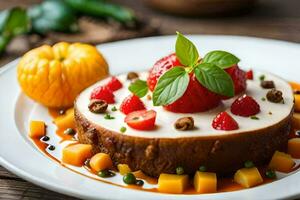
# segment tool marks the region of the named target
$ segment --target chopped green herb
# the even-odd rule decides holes
[[[254,163],[251,161],[246,161],[244,164],[244,165],[246,168],[250,168],[254,167]]]
[[[273,179],[276,178],[276,174],[274,170],[269,170],[271,169],[267,170],[265,174],[267,178]]]
[[[114,105],[111,109],[112,112],[113,110],[113,112],[117,111],[117,109]]]
[[[121,133],[127,132],[125,131],[127,130],[126,127],[121,127],[120,130]]]
[[[176,168],[176,173],[177,175],[181,175],[184,174],[184,168],[180,166]]]
[[[199,171],[201,172],[205,172],[206,171],[206,167],[202,165],[202,166],[199,167]]]
[[[262,101],[266,101],[266,98],[264,97],[261,98]]]
[[[259,75],[259,80],[262,81],[266,80],[265,79],[265,75],[261,75],[260,77]]]
[[[251,116],[250,118],[254,120],[258,120],[260,119],[256,116]]]
[[[109,114],[105,114],[104,118],[108,120],[111,120],[116,118],[114,117]]]

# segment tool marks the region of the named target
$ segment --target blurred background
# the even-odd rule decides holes
[[[44,1],[40,0],[0,0],[0,29],[1,33],[0,44],[0,66],[21,55],[29,49],[44,44],[52,44],[58,41],[83,42],[95,44],[131,38],[159,35],[174,34],[176,30],[186,34],[218,34],[241,35],[269,38],[300,42],[300,0],[181,0],[57,0]]]
[[[22,55],[30,49],[45,44],[52,44],[59,41],[80,42],[95,44],[140,37],[175,34],[175,30],[187,34],[218,34],[251,36],[284,40],[300,43],[300,0],[294,0],[50,0],[46,1],[38,0],[0,0],[0,66]],[[0,166],[0,199],[74,199],[39,187],[25,181],[10,173]]]

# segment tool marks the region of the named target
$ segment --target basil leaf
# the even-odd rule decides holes
[[[224,51],[216,50],[217,51],[212,51],[205,55],[205,56],[203,59],[203,63],[210,63],[214,64],[219,67],[224,68],[222,69],[228,68],[235,64],[236,64],[241,60],[234,55],[228,52]]]
[[[202,63],[197,66],[194,71],[197,79],[201,84],[209,90],[218,94],[231,97],[234,96],[234,86],[233,81],[229,75],[224,70],[217,66],[213,64],[209,63]]]
[[[176,55],[181,63],[185,66],[189,67],[194,65],[197,63],[199,56],[198,52],[194,44],[184,36],[181,33],[177,32],[177,37],[176,44],[175,49],[176,47]]]
[[[183,67],[174,67],[166,72],[160,77],[156,86],[153,93],[153,102],[154,106],[158,106],[167,105],[172,103],[181,97],[185,92],[188,86],[189,82],[189,76],[188,74]]]
[[[147,82],[139,79],[137,79],[137,80],[130,84],[129,89],[128,87],[129,91],[130,91],[137,96],[141,98],[145,96],[147,94],[148,90]]]

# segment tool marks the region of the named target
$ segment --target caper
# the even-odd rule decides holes
[[[53,145],[51,145],[47,148],[51,151],[55,150],[55,146]]]
[[[176,173],[177,175],[181,175],[184,174],[184,168],[180,166],[176,168]]]
[[[248,162],[247,160],[244,164],[245,168],[250,168],[254,167],[254,163],[253,162],[248,160]]]
[[[202,166],[199,167],[199,171],[201,172],[205,172],[206,171],[206,167],[202,165]]]
[[[144,181],[142,180],[136,180],[136,185],[141,186],[145,185],[144,184]]]
[[[134,174],[130,173],[127,173],[127,174],[123,176],[123,179],[124,183],[129,184],[136,184],[136,176],[135,178]]]
[[[47,136],[44,136],[40,139],[45,142],[50,140],[51,139]]]

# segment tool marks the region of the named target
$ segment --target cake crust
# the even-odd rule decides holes
[[[178,166],[182,166],[187,174],[194,174],[197,169],[202,165],[206,166],[208,171],[216,172],[219,175],[225,175],[233,173],[244,165],[244,161],[251,160],[254,164],[259,165],[269,162],[273,154],[277,150],[285,150],[287,146],[288,136],[291,124],[292,110],[289,115],[279,122],[271,126],[256,130],[232,134],[216,136],[206,136],[175,138],[151,138],[130,136],[125,134],[109,130],[91,122],[77,109],[75,101],[75,122],[78,132],[78,136],[79,142],[93,145],[93,153],[104,152],[110,155],[115,165],[120,163],[129,165],[132,170],[141,170],[149,176],[157,177],[162,173],[175,173]]]

